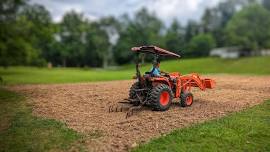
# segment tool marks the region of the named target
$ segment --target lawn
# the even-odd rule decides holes
[[[4,152],[7,151],[13,152],[24,151],[66,151],[72,149],[76,151],[81,151],[85,150],[84,145],[79,142],[84,140],[84,136],[70,129],[63,123],[59,122],[55,120],[42,118],[33,116],[32,113],[31,107],[26,101],[25,97],[19,94],[0,88],[0,147],[0,151]]]
[[[267,101],[262,104],[246,110],[239,112],[231,114],[223,118],[216,120],[209,121],[201,124],[196,124],[187,128],[180,129],[176,130],[169,134],[165,136],[152,140],[148,143],[140,146],[132,150],[134,152],[148,152],[161,151],[165,152],[178,151],[192,151],[190,152],[203,151],[207,152],[210,151],[245,151],[250,152],[261,151],[270,151],[270,101]]]
[[[85,82],[98,81],[119,80],[130,79],[135,73],[134,65],[126,65],[113,70],[96,69],[86,68],[57,68],[49,69],[45,68],[29,67],[9,67],[8,69],[0,68],[0,75],[5,84],[25,84],[48,83],[66,83]],[[231,60],[227,60],[216,58],[187,59],[181,59],[177,60],[165,61],[161,63],[161,70],[171,72],[178,71],[184,74],[195,72],[203,74],[216,73],[242,74],[257,75],[265,75],[270,74],[270,57],[252,57],[248,58],[243,58]],[[142,71],[146,71],[150,69],[151,64],[147,64],[142,67]]]

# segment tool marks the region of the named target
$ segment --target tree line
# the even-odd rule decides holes
[[[185,57],[199,57],[208,56],[210,50],[215,47],[234,46],[238,46],[246,52],[256,51],[261,49],[270,48],[270,5],[269,0],[260,1],[254,0],[229,0],[223,1],[215,7],[206,9],[200,21],[188,21],[187,25],[183,26],[180,22],[175,19],[168,27],[153,13],[151,13],[144,8],[135,13],[133,17],[125,14],[118,18],[110,16],[101,18],[97,21],[88,20],[83,14],[73,11],[66,12],[59,23],[53,23],[51,14],[44,6],[36,4],[30,4],[25,0],[2,0],[0,8],[0,23],[1,29],[0,34],[0,65],[5,67],[15,65],[24,65],[43,66],[50,62],[55,66],[81,67],[85,66],[96,67],[106,67],[109,65],[118,65],[130,63],[134,60],[134,54],[130,51],[130,47],[144,45],[156,45],[178,53]],[[145,61],[150,61],[146,56]]]

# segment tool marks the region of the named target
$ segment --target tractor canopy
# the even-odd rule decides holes
[[[177,54],[166,50],[158,47],[156,46],[152,46],[152,45],[150,46],[145,46],[133,47],[131,50],[135,52],[142,53],[149,53],[158,55],[163,56],[171,56],[180,58],[180,55]]]

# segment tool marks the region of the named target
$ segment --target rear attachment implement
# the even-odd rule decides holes
[[[114,112],[121,112],[126,111],[133,106],[129,101],[128,99],[124,99],[123,101],[119,102],[116,104],[110,105],[109,108],[109,113]]]
[[[109,113],[114,112],[126,112],[126,118],[132,117],[131,116],[135,113],[133,112],[140,111],[142,109],[143,105],[144,104],[141,104],[137,106],[133,105],[134,101],[133,101],[130,99],[124,99],[124,101],[119,102],[113,105],[109,106]]]
[[[109,113],[112,112],[122,112],[127,111],[126,116],[126,118],[128,118],[132,116],[136,111],[140,111],[145,104],[146,106],[146,104],[148,100],[148,95],[147,93],[146,98],[142,99],[141,95],[143,91],[147,90],[145,89],[134,89],[136,97],[135,99],[124,99],[123,101],[119,102],[116,104],[109,106]]]

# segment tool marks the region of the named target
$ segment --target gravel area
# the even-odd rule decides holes
[[[146,108],[125,120],[125,112],[112,113],[108,113],[109,105],[115,104],[123,99],[128,97],[128,92],[129,88],[134,81],[133,80],[86,83],[66,84],[40,85],[26,85],[8,86],[8,89],[23,93],[28,96],[33,107],[33,114],[42,117],[56,119],[66,123],[69,127],[88,136],[85,141],[89,151],[126,151],[140,143],[149,141],[152,138],[161,136],[175,129],[184,127],[207,120],[221,117],[229,113],[241,110],[261,103],[265,100],[270,98],[270,76],[250,76],[228,75],[223,74],[221,75],[208,75],[204,77],[215,79],[217,85],[215,89],[203,91],[194,89],[193,93],[195,100],[191,107],[184,108],[180,107],[176,98],[174,103],[169,110],[164,112],[152,111]]]

